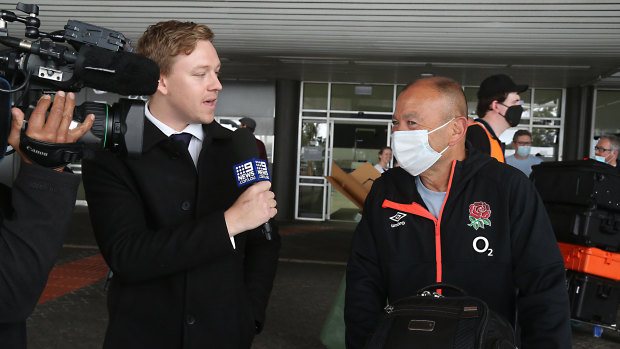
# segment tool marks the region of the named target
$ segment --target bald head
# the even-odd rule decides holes
[[[444,191],[447,186],[451,167],[454,160],[461,161],[466,158],[465,143],[465,136],[467,128],[467,116],[466,99],[459,84],[449,78],[435,77],[434,78],[420,79],[407,86],[398,97],[392,121],[392,130],[395,134],[394,145],[397,159],[404,154],[399,147],[407,143],[400,143],[409,136],[413,137],[413,133],[396,133],[403,131],[410,131],[427,130],[425,141],[429,143],[420,147],[417,151],[428,151],[428,146],[441,155],[432,165],[422,172],[415,170],[415,164],[405,163],[401,166],[407,170],[406,166],[411,169],[413,175],[419,174],[424,185],[431,190]],[[414,133],[420,136],[424,133]]]
[[[462,87],[455,81],[449,78],[443,77],[432,77],[417,80],[409,84],[404,88],[399,97],[405,94],[406,91],[411,89],[422,88],[434,90],[434,97],[441,99],[444,113],[443,120],[446,121],[456,116],[467,116],[467,102]]]

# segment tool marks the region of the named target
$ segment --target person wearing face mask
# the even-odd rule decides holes
[[[514,155],[506,157],[506,163],[521,170],[528,178],[532,171],[532,166],[540,164],[543,160],[530,154],[532,141],[531,133],[527,130],[518,130],[514,135],[512,144],[515,151]]]
[[[407,86],[398,97],[393,118],[393,152],[401,167],[383,173],[374,183],[366,199],[362,218],[355,231],[346,273],[345,318],[347,349],[363,348],[376,327],[386,303],[414,295],[422,287],[438,282],[445,282],[462,288],[470,295],[482,299],[494,310],[520,329],[520,348],[571,348],[569,301],[565,286],[565,267],[546,210],[532,183],[515,168],[495,161],[466,141],[467,123],[467,108],[465,96],[459,83],[447,78],[435,77],[419,80]]]
[[[498,139],[506,129],[517,126],[519,124],[523,110],[519,94],[527,90],[529,86],[515,84],[511,78],[503,74],[498,74],[486,78],[481,84],[478,93],[478,103],[476,112],[479,118],[475,120],[468,128],[467,133],[467,139],[475,147],[501,162],[505,162],[504,154],[505,150],[505,144]]]
[[[620,149],[620,137],[613,135],[602,135],[599,139],[595,148],[595,160],[608,164],[615,167],[620,170],[620,167],[617,166],[617,161]]]

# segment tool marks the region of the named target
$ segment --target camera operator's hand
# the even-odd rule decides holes
[[[62,91],[58,91],[55,96],[52,107],[46,121],[46,113],[51,102],[51,96],[47,95],[43,95],[39,100],[29,119],[26,131],[26,135],[31,138],[41,141],[53,143],[72,143],[76,141],[90,129],[94,120],[94,115],[90,113],[83,123],[73,129],[69,129],[73,115],[73,110],[75,106],[75,95],[71,92],[67,94]],[[13,118],[11,132],[8,140],[11,145],[20,155],[23,161],[27,163],[33,162],[19,151],[21,129],[24,121],[24,114],[19,108],[12,108],[12,114]],[[64,166],[54,169],[60,171],[64,171]]]

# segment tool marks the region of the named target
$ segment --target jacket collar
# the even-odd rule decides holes
[[[464,189],[466,183],[474,177],[481,171],[483,167],[491,161],[496,161],[488,155],[478,150],[467,140],[465,145],[467,157],[462,161],[458,161],[454,169],[451,188],[449,195],[456,193]],[[412,198],[417,202],[423,205],[421,197],[417,191],[414,178],[403,169],[398,166],[385,172],[379,179],[384,180],[388,178],[398,188],[397,192],[397,196],[401,198]],[[397,202],[401,202],[396,197],[389,199]]]

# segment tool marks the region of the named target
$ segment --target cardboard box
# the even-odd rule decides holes
[[[346,173],[334,162],[332,162],[332,167],[331,176],[325,176],[329,183],[344,195],[357,206],[362,209],[367,195],[375,179],[381,175],[377,169],[371,164],[367,162],[351,173]]]

